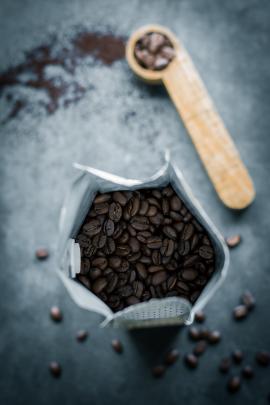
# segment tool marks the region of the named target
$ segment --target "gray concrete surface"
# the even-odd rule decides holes
[[[0,400],[0,404],[169,404],[206,405],[227,404],[265,404],[269,388],[269,371],[256,368],[254,382],[244,384],[238,394],[231,396],[225,390],[226,379],[217,372],[219,358],[238,346],[244,350],[247,362],[253,363],[256,350],[270,348],[269,312],[269,234],[270,230],[269,203],[269,153],[270,149],[269,130],[270,74],[269,33],[270,3],[265,0],[212,0],[146,1],[136,0],[112,2],[108,0],[92,1],[37,1],[0,0],[1,71],[24,60],[24,52],[45,42],[51,34],[57,33],[59,43],[63,43],[79,27],[127,36],[138,26],[151,22],[160,23],[172,29],[188,49],[235,141],[255,183],[257,194],[254,204],[244,212],[238,213],[227,210],[218,200],[189,139],[165,91],[148,87],[135,79],[124,61],[119,61],[109,67],[98,63],[82,64],[76,71],[77,78],[91,88],[79,102],[48,116],[38,102],[44,95],[17,85],[12,91],[29,99],[31,104],[14,118],[1,125],[0,150],[1,201],[0,210],[1,269]],[[84,163],[121,175],[140,178],[151,174],[159,167],[165,147],[170,148],[174,160],[182,170],[194,193],[224,235],[241,233],[244,243],[231,253],[231,265],[227,280],[206,308],[209,326],[222,330],[223,339],[219,346],[211,348],[201,360],[198,370],[188,371],[181,360],[169,370],[163,380],[153,380],[149,368],[160,361],[165,351],[171,346],[179,348],[182,355],[192,348],[186,337],[186,331],[178,328],[132,332],[99,329],[100,317],[79,309],[72,301],[56,275],[54,254],[48,262],[38,263],[33,256],[37,246],[44,245],[55,251],[57,240],[59,211],[74,172],[72,161]],[[238,303],[240,294],[248,287],[257,298],[257,308],[241,325],[231,319],[232,308]],[[61,379],[55,381],[48,373],[47,365],[51,359],[59,360],[64,370]],[[58,304],[64,311],[64,322],[59,325],[52,324],[48,315],[49,307]],[[113,337],[121,338],[126,352],[121,357],[111,350],[110,342]],[[90,331],[89,340],[81,345],[73,337],[80,327]],[[8,106],[2,98],[0,110],[3,117]]]

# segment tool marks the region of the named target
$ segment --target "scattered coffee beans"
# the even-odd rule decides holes
[[[61,310],[56,306],[53,306],[50,311],[50,313],[51,319],[55,321],[56,322],[60,322],[62,319],[63,318]]]
[[[192,303],[195,302],[215,270],[215,256],[212,244],[206,232],[188,210],[172,188],[169,186],[162,189],[144,189],[136,191],[120,191],[97,195],[81,227],[76,239],[80,246],[81,252],[81,270],[77,277],[80,282],[102,300],[115,312],[132,305],[155,298],[161,298],[177,296],[184,297]],[[201,321],[204,315],[198,314]]]
[[[252,367],[248,365],[247,365],[242,369],[242,373],[243,377],[247,378],[245,379],[250,379],[254,377],[254,372]]]
[[[179,357],[179,351],[177,349],[173,349],[171,350],[167,353],[165,357],[164,362],[167,365],[171,365],[175,363]]]
[[[197,311],[195,315],[195,321],[199,323],[203,323],[205,321],[206,317],[205,318],[205,313],[201,310],[202,311]]]
[[[83,330],[79,330],[77,333],[76,337],[79,342],[82,342],[86,340],[88,336],[88,335],[87,331]]]
[[[246,306],[248,310],[252,310],[255,306],[256,301],[254,297],[250,291],[245,291],[247,292],[244,292],[241,298],[241,303]]]
[[[37,248],[35,255],[36,253],[36,258],[39,260],[45,260],[49,257],[49,253],[47,249],[43,248],[39,248],[38,250]]]
[[[60,377],[62,371],[61,367],[58,362],[52,361],[49,366],[49,369],[51,373],[54,377]]]
[[[259,365],[264,366],[264,367],[269,366],[270,362],[270,353],[266,351],[261,351],[256,354],[256,360]]]
[[[227,387],[230,392],[233,393],[239,390],[241,385],[241,380],[239,376],[234,376],[229,379]]]
[[[237,246],[238,246],[241,241],[241,236],[239,235],[233,235],[235,236],[231,236],[227,238],[226,237],[226,242],[228,246],[228,247],[233,248]]]
[[[157,365],[152,368],[152,374],[155,378],[159,378],[163,376],[164,374],[166,369],[165,368],[163,365]]]
[[[222,359],[219,365],[219,368],[220,372],[225,373],[227,373],[229,370],[231,366],[231,359],[228,357],[226,357]]]
[[[185,355],[185,362],[188,367],[192,368],[196,368],[198,365],[198,358],[192,353]]]
[[[246,317],[248,313],[247,307],[244,305],[239,305],[235,307],[233,311],[234,318],[237,320],[241,320],[245,318],[247,318]]]
[[[112,341],[112,347],[116,352],[120,354],[121,353],[123,352],[123,346],[121,342],[119,341],[121,340],[115,339],[113,340]]]
[[[135,46],[134,52],[136,59],[141,66],[147,69],[154,70],[161,70],[165,68],[175,56],[175,51],[172,44],[168,38],[168,37],[160,33],[152,32],[153,33],[148,33],[139,39]]]
[[[239,364],[240,363],[241,363],[244,357],[243,352],[241,350],[237,349],[232,352],[232,357],[235,363]]]

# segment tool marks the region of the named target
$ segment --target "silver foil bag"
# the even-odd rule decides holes
[[[182,324],[192,324],[195,311],[203,308],[206,303],[221,284],[227,272],[229,261],[229,253],[223,238],[192,194],[179,169],[167,159],[162,168],[149,178],[142,180],[127,179],[89,167],[77,164],[73,165],[80,173],[71,187],[61,211],[58,255],[59,275],[74,301],[81,307],[87,310],[97,312],[105,318],[101,325],[121,326],[132,328]],[[104,193],[119,190],[133,190],[145,188],[157,188],[166,186],[169,182],[193,215],[202,225],[206,229],[213,244],[215,255],[215,271],[194,305],[184,298],[174,297],[155,299],[130,306],[114,314],[111,309],[93,293],[88,290],[76,280],[76,274],[80,272],[81,258],[79,244],[75,242],[75,238],[81,226],[97,192]]]

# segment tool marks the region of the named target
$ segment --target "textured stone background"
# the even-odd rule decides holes
[[[254,180],[257,191],[256,201],[247,211],[234,213],[222,206],[204,172],[194,149],[164,89],[148,87],[135,79],[123,59],[110,66],[91,60],[76,67],[76,78],[88,89],[80,101],[65,108],[61,106],[50,116],[39,103],[47,97],[45,93],[16,85],[11,92],[28,100],[27,105],[15,118],[6,120],[10,106],[5,97],[0,100],[1,133],[0,142],[0,231],[1,269],[0,400],[1,404],[164,404],[264,404],[269,390],[269,380],[265,371],[256,368],[256,379],[243,387],[233,398],[225,390],[226,379],[217,372],[218,359],[237,346],[242,347],[251,363],[257,349],[269,348],[270,341],[269,316],[269,236],[270,228],[269,205],[269,130],[270,74],[269,33],[270,3],[266,0],[228,0],[223,2],[211,0],[148,1],[134,0],[113,2],[108,0],[83,1],[0,0],[1,71],[24,61],[24,52],[47,42],[51,35],[57,35],[56,47],[68,43],[77,30],[109,32],[126,37],[138,26],[151,22],[165,24],[177,34],[189,51],[233,137]],[[35,262],[34,253],[36,246],[46,245],[52,252],[56,249],[59,213],[63,198],[73,176],[72,161],[84,163],[121,175],[140,178],[150,175],[159,167],[166,147],[171,149],[173,159],[181,169],[197,197],[224,235],[241,232],[244,242],[232,254],[228,279],[207,306],[208,324],[223,331],[223,340],[219,347],[209,349],[196,371],[188,371],[180,360],[161,381],[153,380],[149,368],[160,361],[164,352],[171,346],[178,347],[183,354],[191,348],[184,331],[179,328],[132,332],[98,329],[100,317],[79,309],[71,300],[55,273],[54,257],[42,264]],[[257,297],[258,307],[245,322],[237,324],[231,320],[231,310],[238,302],[240,293],[248,287]],[[52,325],[48,315],[49,307],[56,303],[65,311],[62,325]],[[48,373],[47,364],[54,358],[63,365],[63,377],[56,382]],[[110,341],[114,336],[121,337],[125,347],[125,353],[121,358],[110,349]],[[80,346],[73,336],[80,327],[90,330],[90,339]],[[59,75],[53,68],[47,74]]]

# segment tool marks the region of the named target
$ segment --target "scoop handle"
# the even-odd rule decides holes
[[[163,82],[180,115],[198,153],[213,184],[217,193],[224,204],[230,208],[237,209],[242,209],[248,206],[253,200],[255,196],[255,190],[252,181],[228,132],[221,118],[218,114],[208,93],[190,57],[184,48],[181,48],[177,55],[165,71],[163,77]]]

